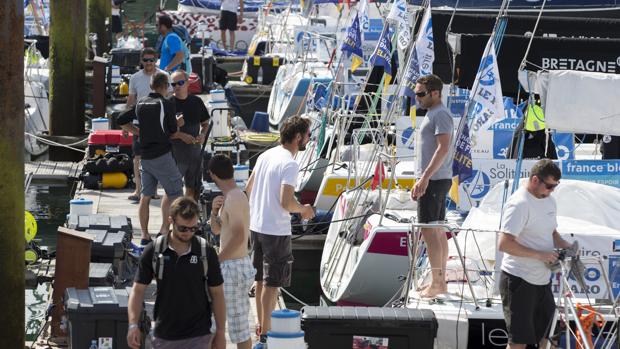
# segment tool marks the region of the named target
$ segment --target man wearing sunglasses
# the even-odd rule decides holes
[[[568,248],[572,245],[562,238],[557,230],[557,211],[556,202],[550,195],[559,183],[561,172],[557,165],[548,158],[539,161],[532,167],[527,185],[521,187],[507,200],[504,210],[498,249],[506,254],[501,262],[500,290],[509,340],[508,349],[526,348],[528,344],[539,344],[544,347],[547,335],[555,310],[555,303],[552,292],[550,279],[552,274],[549,266],[557,260],[558,255],[553,248]]]
[[[437,75],[429,75],[418,78],[415,86],[416,102],[420,108],[426,110],[426,115],[420,125],[415,147],[416,155],[416,172],[418,178],[411,192],[412,199],[418,201],[417,210],[417,222],[422,223],[444,223],[446,216],[446,196],[451,186],[452,168],[451,144],[454,130],[453,119],[448,109],[442,104],[441,95],[443,83]],[[422,228],[421,232],[427,248],[431,269],[431,283],[420,288],[420,296],[427,298],[432,298],[447,291],[445,272],[448,256],[448,243],[444,230],[439,228]]]
[[[143,68],[132,75],[129,81],[129,94],[127,98],[126,109],[133,108],[140,99],[149,95],[152,91],[150,85],[151,78],[157,71],[164,72],[156,67],[157,53],[153,48],[147,47],[141,51],[141,60]],[[139,134],[133,134],[133,144],[132,149],[134,157],[134,173],[135,191],[127,198],[135,202],[140,200],[141,185],[140,170],[140,163],[141,155]],[[137,118],[133,121],[135,126],[140,127]],[[154,198],[159,200],[159,197]]]
[[[178,70],[172,74],[171,78],[177,115],[182,115],[184,123],[172,140],[172,151],[178,167],[184,179],[185,189],[185,195],[197,199],[200,191],[202,174],[201,147],[207,133],[210,116],[204,102],[198,96],[188,94],[188,74],[182,70]]]
[[[206,245],[205,239],[193,236],[198,229],[199,207],[192,198],[182,197],[177,199],[171,204],[169,220],[173,228],[168,236],[159,237],[157,242],[148,245],[141,256],[128,304],[128,318],[129,328],[127,338],[128,345],[132,348],[140,348],[140,331],[138,323],[147,287],[155,277],[157,284],[157,293],[154,309],[155,326],[152,344],[153,349],[182,349],[186,348],[207,349],[225,349],[225,324],[226,320],[223,285],[223,280],[216,252],[212,247]],[[215,333],[211,333],[211,311],[215,319]]]

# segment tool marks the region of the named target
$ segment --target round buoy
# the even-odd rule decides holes
[[[35,250],[30,249],[26,249],[28,250],[25,250],[25,260],[27,264],[31,264],[35,263],[38,259],[39,257]]]
[[[30,212],[26,211],[25,212],[25,229],[24,231],[25,239],[27,243],[33,240],[37,233],[37,225],[36,221],[34,217]]]

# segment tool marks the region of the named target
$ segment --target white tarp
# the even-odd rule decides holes
[[[617,218],[620,213],[620,189],[595,183],[563,179],[552,195],[556,199],[558,211],[558,231],[567,241],[579,241],[581,255],[586,266],[585,281],[589,288],[589,296],[599,299],[607,297],[608,293],[602,272],[609,273],[615,292],[620,286],[620,277],[617,262],[620,257],[620,252],[614,250],[614,241],[620,239],[620,222]],[[461,227],[466,228],[498,231],[503,197],[503,185],[498,183],[483,200],[479,208],[473,208]],[[495,259],[495,233],[489,232],[461,231],[457,239],[466,257],[478,261],[482,258],[488,263],[487,267],[491,267]],[[585,296],[585,290],[580,289],[571,279],[571,286],[577,296]],[[603,270],[590,257],[602,256]],[[450,256],[457,255],[454,245],[450,243]],[[557,290],[557,275],[553,280],[554,293]],[[524,186],[527,179],[523,179],[520,184]]]
[[[529,72],[520,72],[519,79],[524,88],[540,94],[545,114],[547,128],[563,132],[606,134],[620,136],[620,87],[620,75],[601,73],[564,70],[555,70],[536,74]]]

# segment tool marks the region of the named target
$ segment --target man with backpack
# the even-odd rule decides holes
[[[198,228],[199,207],[193,199],[186,197],[180,197],[171,204],[169,220],[173,227],[170,235],[162,235],[146,247],[140,259],[139,267],[129,299],[128,310],[128,330],[127,341],[129,346],[136,349],[140,348],[141,336],[139,321],[146,289],[155,276],[157,284],[157,293],[154,309],[155,328],[152,343],[153,349],[226,349],[225,335],[226,309],[224,300],[223,281],[217,254],[213,248],[208,246],[205,239],[194,235]],[[211,333],[211,314],[212,310],[216,324],[215,333]]]
[[[168,72],[172,72],[178,69],[184,69],[189,75],[191,72],[191,64],[189,64],[189,50],[186,44],[176,32],[173,27],[172,19],[166,15],[160,15],[157,20],[157,28],[163,39],[162,40],[160,48],[160,69]]]

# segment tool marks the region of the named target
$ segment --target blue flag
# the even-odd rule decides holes
[[[360,26],[359,21],[359,16],[357,13],[356,15],[349,28],[348,28],[346,37],[342,45],[341,50],[348,53],[348,57],[352,57],[352,62],[351,71],[354,72],[363,62],[363,58],[362,43]]]
[[[460,134],[459,134],[455,144],[455,152],[453,158],[453,162],[452,166],[453,174],[452,186],[449,195],[458,205],[459,201],[458,189],[460,184],[473,175],[473,164],[471,152],[471,143],[469,133],[469,128],[466,122],[465,122]]]
[[[379,39],[376,47],[370,58],[370,63],[374,66],[383,66],[386,76],[384,80],[384,89],[389,84],[393,76],[393,73],[391,61],[392,48],[391,37],[393,32],[387,23],[383,30]]]
[[[404,72],[402,84],[403,88],[401,94],[408,97],[412,98],[412,101],[415,97],[415,88],[417,79],[420,77],[420,72],[416,47],[414,44],[411,54],[410,62],[408,66],[406,71]]]
[[[471,151],[471,144],[469,134],[469,128],[466,122],[456,141],[452,167],[453,173],[454,176],[458,176],[459,183],[460,183],[472,176],[472,164],[473,166]]]

